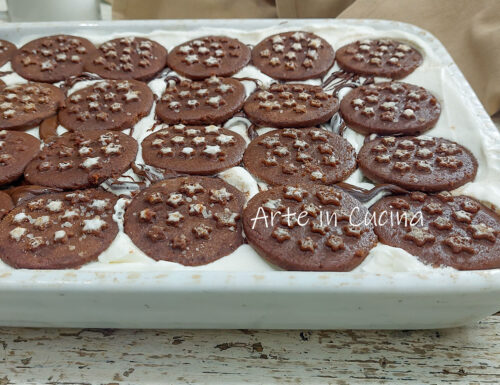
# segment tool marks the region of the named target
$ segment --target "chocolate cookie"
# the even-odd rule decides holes
[[[36,157],[40,150],[40,141],[32,135],[22,132],[0,130],[0,185],[4,185],[14,181],[22,175],[27,165],[32,159]]]
[[[367,39],[348,44],[339,48],[336,54],[336,59],[340,67],[345,70],[363,75],[374,76],[396,79],[402,79],[415,70],[423,62],[422,55],[417,50],[409,45],[399,41],[386,39],[376,40],[371,40]]]
[[[52,137],[58,136],[57,129],[59,125],[59,123],[57,115],[54,115],[50,117],[45,119],[40,123],[38,131],[40,140],[44,141],[45,142],[49,141]]]
[[[37,126],[42,120],[55,114],[64,101],[64,94],[60,89],[50,84],[36,83],[26,83],[7,86],[0,89],[0,114],[2,119],[0,119],[0,129],[24,129]]]
[[[17,49],[15,45],[10,42],[3,40],[0,39],[0,66],[2,66],[6,63],[10,61]]]
[[[156,42],[145,38],[135,37],[124,37],[108,41],[99,46],[98,50],[92,53],[86,61],[85,66],[85,70],[89,72],[95,73],[106,79],[127,79],[148,80],[152,78],[166,66],[167,50],[162,46]]]
[[[13,207],[14,209],[14,204],[12,198],[6,193],[2,191],[0,191],[0,219],[2,219]]]
[[[323,91],[322,87],[303,84],[272,84],[268,90],[258,89],[247,99],[244,105],[244,110],[250,120],[257,125],[281,128],[290,127],[308,127],[320,124],[329,120],[339,110],[339,103],[337,98]]]
[[[333,49],[330,44],[320,37],[312,33],[300,31],[296,31],[273,35],[265,39],[253,48],[252,53],[252,63],[265,74],[275,79],[282,80],[303,80],[321,77],[333,66],[335,58],[335,54]]]
[[[243,226],[248,241],[261,255],[272,263],[287,270],[328,271],[350,271],[361,263],[377,242],[377,238],[373,231],[373,226],[369,221],[365,222],[365,216],[369,213],[363,204],[347,193],[335,187],[321,186],[309,186],[305,187],[287,185],[275,187],[257,194],[248,203],[243,214]]]
[[[56,35],[52,36],[44,37],[32,41],[22,46],[12,58],[12,67],[14,71],[24,78],[34,81],[53,83],[81,74],[83,71],[84,62],[96,49],[91,42],[86,39],[79,37],[67,35]]]
[[[167,127],[148,136],[142,142],[142,156],[146,164],[180,173],[202,175],[214,174],[226,169],[237,165],[241,162],[246,145],[245,139],[233,131],[215,126],[185,126],[181,124]]]
[[[77,268],[97,258],[100,253],[107,249],[117,234],[119,228],[112,218],[117,197],[107,192],[99,190],[85,190],[72,192],[50,194],[32,199],[13,209],[0,223],[0,256],[4,262],[15,268],[38,269],[54,269]]]
[[[377,138],[364,144],[358,155],[359,167],[368,178],[378,183],[388,183],[395,184],[409,190],[416,190],[430,192],[434,192],[446,190],[452,190],[474,179],[477,171],[478,163],[473,154],[466,148],[454,142],[441,138],[419,137],[406,137],[389,137]]]
[[[76,189],[99,185],[103,181],[111,177],[119,176],[130,167],[131,162],[135,160],[138,145],[134,138],[119,132],[106,132],[98,130],[88,130],[84,133],[74,133],[68,132],[46,144],[39,155],[27,166],[24,174],[27,181],[32,184],[67,189]]]
[[[248,171],[260,179],[272,185],[305,184],[323,184],[330,185],[345,179],[356,169],[356,154],[354,149],[347,140],[338,135],[320,128],[307,128],[303,129],[287,129],[270,131],[256,138],[248,145],[243,158],[245,166]]]
[[[10,187],[4,191],[9,194],[15,206],[18,206],[26,201],[38,196],[43,195],[64,191],[62,189],[46,187],[47,186],[43,186],[24,184],[19,185]]]
[[[58,116],[60,124],[70,130],[76,131],[93,129],[110,130],[121,130],[132,127],[143,117],[148,115],[153,103],[153,93],[146,84],[135,80],[107,80],[98,82],[73,93],[66,99],[65,108],[61,109]]]
[[[234,74],[247,65],[250,59],[250,50],[246,45],[235,39],[224,36],[206,36],[186,42],[176,47],[169,53],[167,61],[170,68],[182,75],[196,80],[206,78],[213,75],[225,77],[230,76]]]
[[[417,257],[424,262],[435,266],[446,265],[461,270],[472,270],[500,268],[500,218],[496,213],[470,197],[462,196],[453,196],[446,192],[435,195],[428,195],[418,192],[408,195],[385,197],[378,201],[372,208],[377,221],[375,231],[379,237],[380,241],[391,246],[401,248]]]
[[[140,192],[127,208],[124,219],[124,230],[138,247],[149,256],[157,260],[165,260],[189,266],[203,265],[228,255],[239,247],[243,242],[241,223],[239,219],[244,202],[244,196],[240,191],[218,178],[198,177],[174,178],[159,182]]]
[[[244,102],[246,96],[244,87],[241,82],[231,78],[219,78],[214,76],[202,81],[183,80],[175,84],[171,82],[157,104],[156,108],[156,112],[160,119],[169,124],[175,124],[180,123],[188,125],[196,125],[219,124],[227,120],[240,110]]]
[[[363,134],[376,133],[382,135],[402,134],[411,135],[417,135],[432,128],[438,121],[441,111],[440,103],[430,92],[421,87],[401,82],[383,82],[360,87],[349,92],[342,100],[340,104],[340,112],[346,124],[351,128]]]

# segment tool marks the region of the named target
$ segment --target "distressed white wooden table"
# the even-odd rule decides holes
[[[337,383],[343,384],[388,382],[413,384],[436,383],[498,384],[500,380],[500,313],[470,327],[441,330],[413,331],[279,331],[231,330],[227,331],[72,329],[34,329],[6,328],[0,329],[0,385],[41,383],[58,384],[169,384],[182,383],[237,384],[306,383],[310,384]]]

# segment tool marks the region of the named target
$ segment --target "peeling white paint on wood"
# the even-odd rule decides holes
[[[413,384],[436,383],[498,383],[500,378],[500,316],[496,315],[466,328],[417,331],[281,331],[259,330],[143,330],[89,329],[36,329],[0,328],[0,385],[41,383],[60,384],[117,384],[200,383],[219,384],[322,383],[361,384],[387,382]]]

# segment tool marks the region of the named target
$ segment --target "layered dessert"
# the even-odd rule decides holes
[[[349,29],[312,25],[301,31],[280,26],[254,31],[211,29],[187,32],[159,31],[138,35],[130,33],[39,36],[16,42],[1,70],[0,105],[1,271],[16,268],[127,271],[207,270],[260,272],[276,270],[380,272],[495,269],[500,267],[500,218],[495,208],[500,207],[498,140],[486,134],[474,111],[464,109],[459,86],[423,37],[396,30],[381,32],[365,26]]]

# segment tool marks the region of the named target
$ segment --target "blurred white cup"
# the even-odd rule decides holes
[[[101,20],[100,5],[100,0],[7,0],[7,9],[8,19],[13,22],[22,22],[27,21],[31,22],[38,21],[66,21]]]

